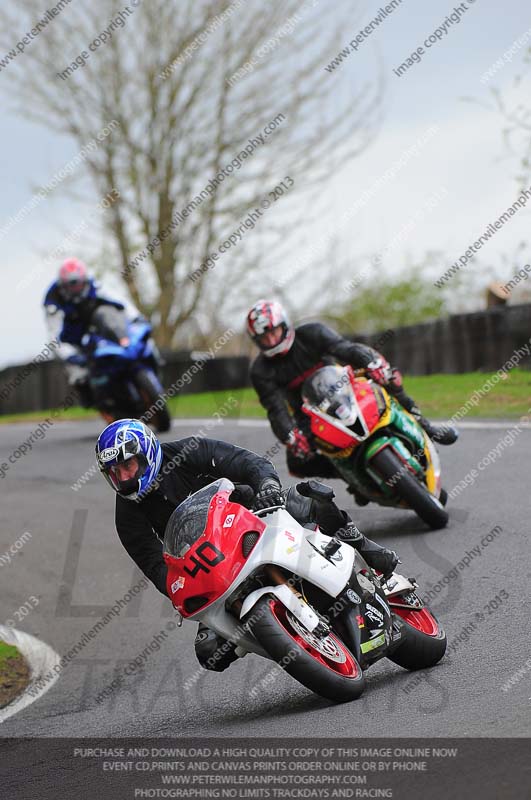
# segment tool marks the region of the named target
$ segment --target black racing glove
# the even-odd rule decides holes
[[[256,493],[253,508],[256,510],[267,508],[271,506],[278,506],[283,504],[282,487],[280,481],[277,479],[269,477],[264,479],[260,484]]]

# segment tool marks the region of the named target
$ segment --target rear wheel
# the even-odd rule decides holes
[[[446,634],[432,613],[426,608],[417,609],[403,608],[393,605],[391,609],[393,615],[400,617],[403,624],[402,629],[402,642],[388,657],[391,661],[408,670],[417,670],[431,667],[440,661],[446,650],[447,643]]]
[[[171,426],[171,420],[165,400],[161,408],[155,407],[157,402],[161,397],[161,388],[156,378],[153,373],[147,370],[141,370],[136,373],[134,380],[138,390],[145,404],[144,412],[149,411],[154,413],[147,415],[146,422],[153,422],[157,432],[165,432],[169,430]]]
[[[277,597],[268,595],[260,599],[246,619],[246,623],[267,653],[289,674],[306,687],[317,694],[332,700],[340,702],[353,700],[360,696],[365,687],[365,680],[361,669],[356,659],[334,632],[321,640],[305,629],[301,623],[287,610]]]
[[[388,486],[393,488],[398,496],[405,501],[416,514],[433,529],[443,528],[447,525],[449,517],[441,502],[428,492],[427,488],[406,468],[404,464],[389,447],[385,447],[371,459],[371,464]]]

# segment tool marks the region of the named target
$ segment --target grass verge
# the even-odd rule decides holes
[[[437,419],[448,419],[462,407],[491,377],[492,373],[475,372],[455,375],[444,374],[427,376],[410,376],[405,379],[405,389],[415,399],[425,416]],[[248,388],[177,396],[169,400],[170,412],[174,418],[208,417],[225,410],[228,418],[250,417],[255,418],[265,418],[265,413],[253,389]],[[467,418],[481,417],[486,418],[518,418],[526,414],[531,406],[531,371],[514,369],[501,380],[467,412]],[[0,423],[41,421],[51,414],[50,410],[30,413],[0,416]],[[74,407],[62,413],[59,419],[70,420],[98,418],[97,411]],[[230,399],[235,397],[236,403]]]
[[[30,670],[26,661],[17,648],[0,640],[0,708],[4,707],[13,701],[26,687],[29,683],[30,679]]]

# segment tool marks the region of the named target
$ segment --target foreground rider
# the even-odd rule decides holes
[[[64,360],[70,385],[77,389],[82,406],[89,407],[93,404],[86,358],[82,346],[82,339],[88,331],[94,311],[99,307],[104,305],[111,306],[120,311],[124,310],[124,304],[99,295],[96,282],[89,276],[85,264],[75,258],[69,258],[61,265],[58,276],[48,289],[43,303],[49,328],[52,335],[57,335],[63,346],[59,351],[60,357]]]
[[[167,523],[173,511],[188,495],[222,477],[254,490],[254,510],[284,503],[281,483],[270,460],[255,453],[220,440],[196,437],[161,443],[145,424],[137,420],[124,419],[112,423],[100,434],[96,446],[97,461],[101,472],[117,494],[115,519],[118,535],[127,552],[143,572],[163,594],[167,595],[167,567],[163,559],[162,541]],[[300,523],[316,522],[326,534],[334,534],[358,549],[369,565],[382,572],[385,578],[391,574],[398,561],[397,555],[366,538],[332,500],[324,501],[308,500],[293,487],[285,494],[286,508]],[[224,669],[237,658],[234,644],[231,648],[223,647],[221,659],[211,657],[224,640],[204,625],[200,625],[195,645],[198,659],[202,666],[219,671]]]
[[[316,453],[312,445],[308,419],[301,411],[301,388],[306,378],[325,364],[339,363],[351,365],[355,369],[365,368],[367,377],[384,387],[407,410],[414,416],[432,440],[441,444],[451,444],[456,441],[458,434],[455,428],[447,425],[439,426],[430,422],[423,416],[412,398],[404,391],[400,370],[391,367],[385,358],[371,347],[344,339],[336,332],[319,322],[303,324],[294,328],[281,304],[275,301],[259,300],[250,310],[247,316],[247,330],[251,338],[261,351],[251,366],[251,381],[268,416],[273,432],[280,441],[287,445],[287,463],[290,473],[297,476],[338,477],[335,469],[327,458]]]

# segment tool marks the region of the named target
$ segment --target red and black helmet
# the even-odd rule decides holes
[[[286,354],[292,346],[295,336],[295,330],[283,306],[278,301],[258,300],[247,314],[247,330],[251,338],[264,354],[268,357]],[[264,342],[264,336],[277,328],[279,328],[279,340],[273,344]]]
[[[69,302],[78,303],[86,297],[90,290],[90,282],[87,269],[84,263],[75,258],[69,258],[63,262],[59,270],[58,283],[58,289],[65,301]]]

